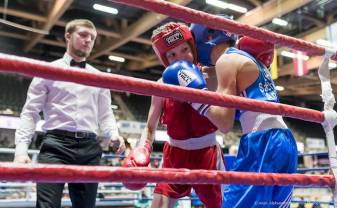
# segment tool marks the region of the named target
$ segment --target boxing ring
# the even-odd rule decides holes
[[[0,180],[16,182],[30,181],[35,182],[106,182],[151,183],[200,184],[239,184],[262,185],[289,185],[330,187],[336,190],[337,160],[333,130],[337,123],[337,114],[333,109],[335,101],[331,86],[328,65],[330,59],[337,60],[336,51],[321,47],[309,42],[297,39],[252,26],[246,25],[164,1],[156,0],[113,0],[113,1],[160,13],[186,22],[204,24],[215,29],[224,30],[241,35],[247,35],[257,39],[272,42],[279,46],[285,46],[307,52],[308,55],[324,55],[324,59],[319,69],[319,76],[321,80],[322,92],[322,97],[324,104],[324,112],[289,105],[266,102],[228,95],[221,95],[213,92],[175,86],[129,77],[99,72],[78,71],[70,67],[66,68],[51,65],[46,62],[4,54],[0,54],[0,71],[16,73],[32,77],[39,77],[47,79],[73,82],[98,87],[106,88],[116,91],[123,91],[142,95],[166,97],[191,102],[204,103],[243,110],[247,110],[295,118],[322,124],[324,128],[327,138],[330,165],[333,175],[276,174],[272,173],[252,173],[224,171],[177,169],[125,168],[94,166],[57,165],[0,163]],[[335,191],[333,199],[336,203],[337,196]]]
[[[132,191],[126,190],[120,182],[100,182],[98,193],[104,195],[104,198],[97,198],[96,201],[97,201],[96,205],[100,207],[115,206],[125,206],[130,207],[136,205],[141,202],[144,201],[148,203],[154,199],[148,194],[145,198],[142,194],[144,190],[138,191]],[[0,198],[0,207],[35,207],[35,200],[34,196],[35,190],[35,183],[30,182],[26,183],[0,182],[0,195],[9,196],[19,192],[24,196],[19,199],[8,199],[4,200]],[[329,200],[299,200],[295,192],[303,194],[303,190],[309,186],[307,185],[295,185],[294,199],[291,201],[292,205],[302,203],[312,204],[333,205]],[[197,203],[201,203],[197,197],[193,195],[189,197],[185,197],[179,200],[180,205],[184,205],[181,207],[189,207],[191,202]],[[298,173],[304,173],[308,171],[314,171],[327,170],[329,167],[323,167],[319,168],[298,168]],[[322,186],[318,184],[310,185],[311,189],[328,192],[327,186]],[[117,158],[122,159],[126,157],[122,155],[104,154],[103,153],[102,158],[115,159]],[[15,149],[5,148],[0,148],[0,154],[14,154]],[[327,156],[327,152],[320,152],[322,153],[299,154],[299,156]],[[145,192],[150,193],[156,185],[152,183],[145,186]],[[62,206],[71,206],[71,201],[66,198],[62,200]],[[36,157],[39,152],[38,150],[28,150],[28,152],[33,158]],[[233,155],[224,155],[226,161],[236,157]],[[161,157],[152,157],[151,160],[157,160]],[[68,195],[67,189],[63,192]],[[230,165],[227,162],[226,165]]]

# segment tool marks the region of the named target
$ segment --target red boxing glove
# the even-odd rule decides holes
[[[150,157],[152,150],[152,145],[148,143],[144,143],[146,144],[139,146],[132,150],[125,160],[123,161],[122,166],[123,167],[146,167],[149,165],[150,161]],[[142,184],[130,183],[123,183],[123,184],[127,189],[132,190],[138,190],[144,188],[146,185],[146,183]]]
[[[237,48],[248,53],[258,60],[262,62],[267,68],[269,68],[273,61],[274,55],[274,44],[264,41],[258,40],[247,36],[243,36],[245,37],[240,38],[237,45]]]

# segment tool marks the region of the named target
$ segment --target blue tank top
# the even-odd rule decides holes
[[[233,47],[231,47],[227,49],[226,54],[232,54],[234,53],[239,54],[246,57],[250,59],[256,63],[258,67],[259,73],[257,80],[243,91],[240,95],[240,96],[244,97],[263,101],[276,102],[278,103],[279,101],[276,89],[275,90],[275,85],[272,79],[268,69],[260,62],[254,58],[254,57],[247,53],[243,51]],[[240,115],[240,111],[237,111],[236,116],[237,120],[238,119]]]

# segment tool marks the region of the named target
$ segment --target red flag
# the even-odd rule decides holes
[[[294,52],[295,56],[293,60],[294,66],[295,71],[297,76],[302,76],[307,74],[308,72],[308,68],[307,64],[308,56],[303,52],[294,50]]]

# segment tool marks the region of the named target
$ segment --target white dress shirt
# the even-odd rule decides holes
[[[39,114],[42,110],[44,116],[45,122],[42,127],[43,131],[58,129],[74,132],[79,131],[92,132],[97,134],[101,133],[102,136],[108,139],[118,136],[118,131],[115,119],[111,107],[111,96],[109,90],[100,88],[83,85],[69,82],[48,80],[40,78],[34,78],[31,83],[28,90],[26,102],[22,110],[20,118],[20,124],[15,134],[16,154],[26,154],[30,143],[35,132],[37,122],[41,119]],[[51,63],[63,67],[69,67],[72,58],[66,53],[64,57]],[[85,69],[78,68],[73,70],[86,70],[95,72],[99,71],[87,63]]]

